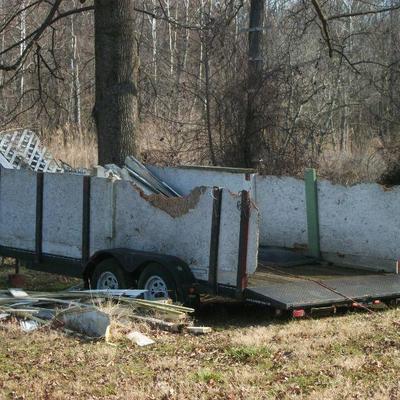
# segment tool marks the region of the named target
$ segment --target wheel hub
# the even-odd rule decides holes
[[[144,289],[148,291],[145,295],[146,299],[150,300],[165,299],[169,298],[168,294],[168,290],[167,286],[165,282],[161,277],[157,276],[153,276],[149,278],[144,286]]]
[[[98,280],[97,285],[97,289],[111,289],[109,290],[118,289],[119,287],[118,280],[116,276],[112,272],[108,271],[106,271],[101,274]]]

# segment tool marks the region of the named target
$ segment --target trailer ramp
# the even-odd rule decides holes
[[[248,288],[243,292],[246,300],[270,306],[279,309],[288,310],[299,308],[308,308],[351,304],[355,301],[363,303],[375,300],[383,300],[400,298],[400,275],[392,273],[385,273],[373,272],[360,269],[318,263],[301,255],[296,259],[296,255],[291,252],[285,257],[285,251],[273,249],[269,250],[263,249],[260,253],[259,266],[254,276],[250,277]]]

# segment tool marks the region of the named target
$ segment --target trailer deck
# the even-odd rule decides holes
[[[276,249],[268,250],[264,248],[260,250],[259,263],[256,273],[250,277],[248,286],[244,293],[246,300],[265,304],[279,309],[288,310],[299,308],[307,308],[351,304],[355,302],[367,303],[374,300],[386,300],[400,297],[400,275],[392,273],[383,273],[328,264],[322,264],[294,252]]]

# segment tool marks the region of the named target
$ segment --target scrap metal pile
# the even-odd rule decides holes
[[[128,180],[134,182],[145,194],[160,194],[169,197],[181,197],[181,194],[180,194],[165,182],[161,180],[153,174],[151,172],[148,168],[135,158],[132,155],[125,158],[125,165],[121,168],[114,164],[107,164],[103,167],[99,166],[95,168],[97,176],[118,179]]]
[[[46,147],[43,146],[37,134],[33,131],[29,129],[17,129],[0,132],[0,165],[5,168],[12,169],[17,169],[24,168],[39,172],[62,173],[70,173],[88,175],[93,175],[113,179],[120,179],[132,181],[146,194],[161,194],[167,197],[182,197],[179,193],[167,184],[152,174],[149,169],[132,156],[127,157],[125,161],[125,165],[121,168],[114,164],[110,164],[95,167],[93,171],[85,168],[74,168],[61,160],[56,160]]]
[[[139,345],[153,344],[155,341],[132,329],[134,322],[144,323],[154,328],[174,332],[190,332],[195,334],[208,333],[211,328],[203,327],[193,327],[189,314],[194,313],[193,309],[165,301],[143,300],[144,290],[74,290],[55,292],[39,292],[25,291],[21,289],[0,290],[0,329],[7,329],[7,324],[18,322],[22,331],[29,332],[45,327],[60,329],[69,334],[73,334],[89,339],[105,338],[109,343],[113,338],[117,330],[126,332],[124,336]]]

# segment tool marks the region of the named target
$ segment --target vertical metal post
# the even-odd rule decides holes
[[[219,246],[220,224],[221,211],[222,195],[222,189],[214,186],[213,193],[213,206],[212,217],[211,230],[210,247],[209,270],[209,277],[208,282],[214,293],[216,294],[218,289],[218,258]]]
[[[237,285],[236,289],[237,293],[237,297],[241,297],[242,291],[246,288],[247,284],[247,259],[248,239],[249,233],[250,211],[250,196],[248,191],[243,190],[241,193],[241,212],[240,223],[239,246],[238,262],[237,273]]]
[[[317,178],[315,169],[307,169],[305,172],[305,185],[306,199],[307,221],[308,242],[309,254],[313,257],[320,258],[320,242],[319,223],[318,200]]]
[[[86,265],[90,255],[90,195],[90,188],[91,190],[90,183],[91,183],[90,176],[83,176],[83,192],[82,227],[82,265]]]
[[[35,244],[36,262],[39,263],[41,262],[42,252],[42,246],[43,224],[43,203],[44,181],[44,174],[41,172],[37,172],[36,179],[36,215],[35,238]]]

